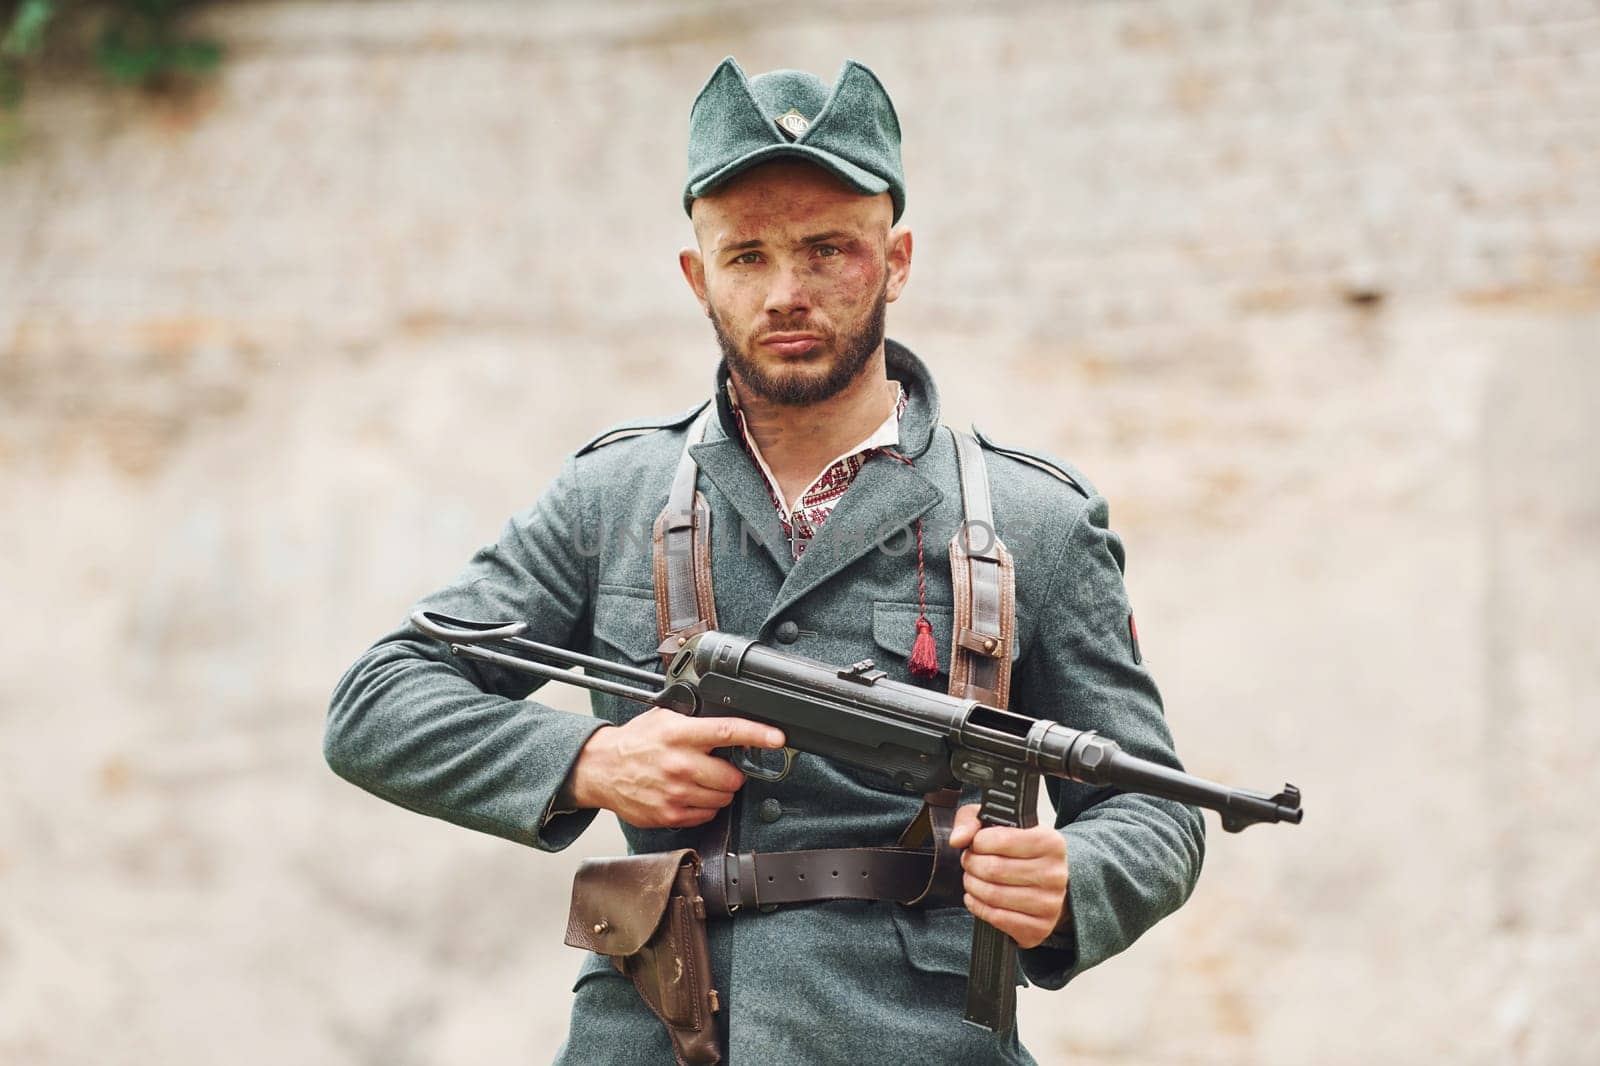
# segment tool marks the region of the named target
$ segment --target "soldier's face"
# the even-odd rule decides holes
[[[698,248],[680,252],[680,266],[714,327],[724,354],[741,386],[774,403],[801,405],[821,402],[851,384],[883,346],[885,305],[898,298],[909,273],[911,241],[909,230],[891,229],[893,210],[890,196],[863,197],[817,167],[787,161],[757,167],[692,206]]]

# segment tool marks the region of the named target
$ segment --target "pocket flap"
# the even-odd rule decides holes
[[[653,599],[602,591],[596,598],[593,619],[593,631],[597,640],[618,652],[627,660],[640,665],[659,664],[656,607]]]
[[[907,958],[913,968],[926,972],[966,975],[970,971],[973,919],[965,907],[948,907],[933,909],[917,909],[896,906],[890,911]]]
[[[916,636],[916,623],[920,610],[918,604],[886,601],[875,601],[872,610],[873,640],[879,646],[902,660],[909,659]],[[926,615],[932,626],[941,673],[948,673],[950,661],[950,641],[953,623],[953,609],[944,605],[928,605]]]
[[[918,971],[970,976],[974,919],[964,906],[927,909],[897,906],[891,909],[891,914],[910,965]],[[1014,977],[1017,984],[1026,986],[1030,983],[1023,971],[1019,952]]]
[[[675,851],[615,858],[588,859],[581,863],[574,880],[565,944],[612,956],[632,955],[641,949],[659,926],[680,868],[698,865],[698,856],[690,848]]]
[[[916,635],[916,620],[919,615],[919,606],[914,603],[879,601],[873,603],[873,636],[875,643],[903,658],[909,658]],[[951,660],[951,640],[954,623],[954,611],[950,606],[929,604],[925,614],[932,625],[941,675],[948,673]],[[1019,641],[1012,641],[1011,657],[1014,663],[1020,654]]]

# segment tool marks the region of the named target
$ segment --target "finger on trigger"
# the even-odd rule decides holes
[[[734,793],[731,791],[692,786],[685,789],[675,800],[679,805],[696,808],[719,809],[731,803]]]
[[[708,755],[692,757],[690,779],[703,788],[730,795],[741,788],[745,779],[743,773],[731,763],[723,759]]]

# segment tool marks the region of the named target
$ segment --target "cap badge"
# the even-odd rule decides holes
[[[809,129],[810,121],[801,113],[792,107],[789,111],[775,119],[778,126],[793,139],[797,138],[805,133]]]

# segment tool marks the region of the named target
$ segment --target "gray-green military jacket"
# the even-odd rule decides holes
[[[799,561],[794,561],[760,473],[741,444],[717,369],[717,413],[692,451],[713,516],[713,578],[719,626],[815,659],[844,664],[868,657],[903,682],[919,609],[912,521],[923,518],[927,604],[942,672],[950,668],[951,589],[946,545],[962,518],[952,436],[939,425],[938,397],[928,369],[906,349],[889,341],[888,370],[908,390],[899,443],[914,467],[880,456],[867,462]],[[732,1063],[1013,1063],[1033,1061],[1013,1033],[999,1037],[961,1023],[973,918],[963,907],[916,910],[885,902],[835,901],[711,921],[713,964]],[[523,699],[537,686],[531,679],[453,659],[439,646],[402,626],[365,651],[338,684],[327,719],[324,754],[339,775],[398,805],[547,851],[564,849],[588,826],[596,812],[552,813],[552,802],[590,733],[639,713],[640,705],[596,694],[591,719]],[[529,637],[628,663],[659,668],[649,535],[685,442],[691,411],[661,428],[583,449],[566,460],[554,484],[421,607],[475,619],[527,621]],[[1102,732],[1135,755],[1179,767],[1156,689],[1132,645],[1120,539],[1107,528],[1107,504],[1078,476],[1086,495],[1032,463],[987,451],[996,527],[1016,560],[1017,636],[1011,707]],[[1188,897],[1201,866],[1204,830],[1197,810],[1175,803],[1052,781],[1049,791],[1068,850],[1073,931],[1020,954],[1027,980],[1051,989],[1121,950]],[[746,783],[733,811],[739,851],[892,845],[919,806],[887,781],[803,755],[786,781]],[[586,955],[580,964],[564,1064],[672,1063],[666,1032],[602,956]],[[692,846],[687,833],[622,825],[632,853]],[[945,674],[921,683],[946,690]]]

